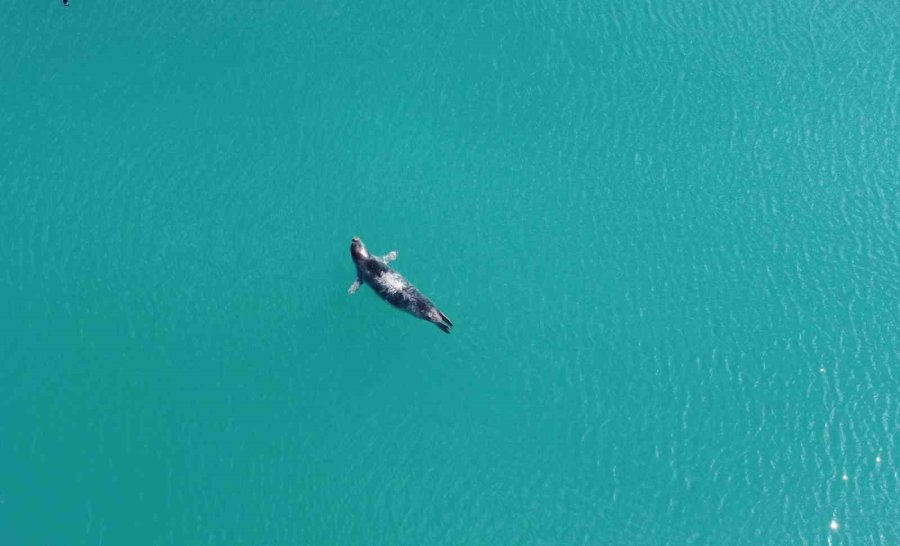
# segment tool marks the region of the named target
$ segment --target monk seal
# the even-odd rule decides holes
[[[397,258],[397,252],[393,251],[381,257],[377,257],[370,255],[360,237],[354,237],[351,242],[350,250],[352,258],[356,267],[357,277],[348,290],[348,294],[354,294],[363,283],[367,284],[383,299],[395,307],[434,324],[444,332],[449,334],[453,324],[450,319],[435,307],[433,303],[399,273],[387,264]]]

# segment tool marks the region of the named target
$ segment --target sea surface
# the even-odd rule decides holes
[[[900,542],[900,10],[895,2],[869,1],[395,1],[105,2],[5,1],[0,19],[0,545],[895,545]],[[398,250],[397,268],[457,324],[451,335],[389,307],[368,288],[346,295],[355,275],[348,244],[358,234],[377,255]]]

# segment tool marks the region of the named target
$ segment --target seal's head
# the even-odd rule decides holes
[[[355,262],[369,258],[369,254],[364,244],[359,237],[354,237],[351,242],[350,251],[352,257]]]

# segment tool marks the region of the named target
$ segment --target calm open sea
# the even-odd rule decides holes
[[[653,0],[468,2],[394,1],[107,2],[5,2],[0,20],[0,545],[38,545],[892,545],[900,544],[900,78],[900,10],[894,2]],[[399,250],[396,266],[457,324],[450,336],[381,302],[368,287],[347,296],[354,274],[348,243],[359,234],[375,254]]]

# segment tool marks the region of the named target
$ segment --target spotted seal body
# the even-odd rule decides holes
[[[369,254],[364,244],[358,237],[353,237],[351,244],[351,253],[357,272],[357,278],[347,292],[352,295],[363,283],[369,286],[383,299],[392,305],[415,316],[433,323],[446,333],[450,334],[450,329],[453,325],[449,318],[437,309],[433,303],[399,273],[387,264],[397,258],[397,252],[393,251],[382,257],[376,257]]]

